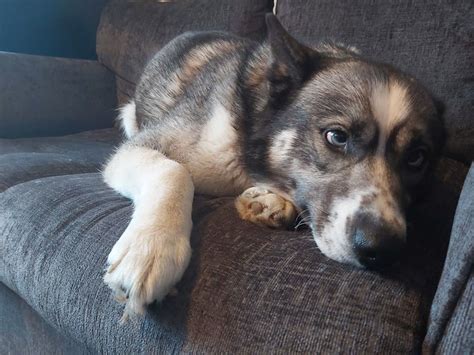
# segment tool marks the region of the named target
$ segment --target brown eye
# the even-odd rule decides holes
[[[346,146],[348,137],[346,133],[344,131],[340,130],[327,130],[324,135],[328,143],[334,146],[342,148]]]
[[[416,149],[408,153],[406,160],[407,165],[411,168],[414,169],[420,169],[424,164],[426,160],[426,151],[423,149]]]

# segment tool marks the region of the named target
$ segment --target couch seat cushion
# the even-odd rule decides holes
[[[400,264],[382,274],[361,270],[329,260],[318,251],[308,232],[273,231],[240,221],[236,215],[231,199],[214,199],[196,198],[192,243],[194,252],[191,265],[178,287],[178,296],[168,297],[161,305],[152,305],[144,317],[119,325],[122,309],[112,298],[102,279],[107,254],[126,227],[132,213],[131,202],[115,193],[103,183],[99,172],[46,177],[13,186],[0,194],[0,280],[20,295],[41,315],[63,333],[102,353],[171,352],[318,352],[401,353],[418,351],[424,335],[427,317],[442,265],[444,252],[442,246],[447,239],[457,195],[443,186],[437,188],[428,209],[424,206],[417,215],[417,222],[422,228],[412,230],[409,251]]]
[[[89,172],[97,171],[110,155],[121,138],[120,132],[116,129],[103,129],[60,137],[51,137],[16,139],[0,139],[0,191],[4,191],[9,187],[24,182],[47,176],[53,176]]]

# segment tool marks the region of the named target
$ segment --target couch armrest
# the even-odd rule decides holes
[[[98,62],[94,61],[47,57],[12,53],[0,52],[0,138],[10,138],[55,135],[59,135],[93,129],[112,127],[115,114],[116,101],[115,80],[113,74]]]
[[[436,353],[470,353],[474,347],[474,339],[471,332],[474,326],[474,320],[472,316],[472,304],[474,300],[474,281],[473,272],[474,250],[474,163],[473,163],[465,180],[456,211],[446,259],[444,267],[431,309],[427,332],[423,347],[423,353],[427,354]]]

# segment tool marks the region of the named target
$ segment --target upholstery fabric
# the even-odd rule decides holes
[[[71,339],[63,336],[55,329],[44,321],[28,304],[12,291],[0,282],[0,352],[3,354],[19,354],[21,349],[21,354],[61,354],[76,355],[89,353],[85,347]]]
[[[102,129],[104,130],[88,131],[73,135],[60,137],[12,139],[0,139],[0,193],[11,186],[42,177],[92,172],[96,172],[101,166],[121,139],[121,134],[115,129]],[[79,354],[91,353],[82,344],[62,335],[41,317],[23,300],[1,283],[0,286],[0,353],[28,353],[49,354],[56,353]],[[0,252],[5,252],[1,247]],[[3,264],[0,270],[4,270]]]
[[[0,192],[11,186],[27,181],[33,180],[41,177],[74,174],[86,172],[96,172],[111,154],[113,149],[121,139],[120,133],[115,129],[104,129],[67,136],[57,137],[14,139],[0,139]]]
[[[400,264],[382,274],[356,269],[327,259],[317,249],[308,231],[290,232],[269,230],[239,220],[233,206],[232,199],[209,199],[197,196],[194,207],[193,258],[190,266],[178,288],[178,295],[167,299],[160,305],[152,305],[145,317],[133,320],[121,327],[118,323],[123,308],[111,298],[109,291],[102,281],[103,269],[108,252],[127,226],[132,212],[131,203],[104,185],[98,172],[42,178],[10,187],[0,195],[0,280],[26,300],[40,315],[66,335],[101,353],[172,352],[337,352],[341,351],[394,353],[419,351],[424,336],[427,317],[442,266],[444,251],[457,199],[455,188],[440,183],[416,213],[417,229],[410,229],[410,250]],[[462,172],[463,168],[455,163],[451,168]]]
[[[474,338],[472,333],[474,326],[473,310],[474,290],[473,269],[474,249],[474,165],[473,163],[464,185],[453,225],[450,243],[444,268],[430,314],[430,322],[424,346],[425,353],[437,351],[444,353],[468,353],[474,349]]]
[[[169,2],[148,1],[144,0],[132,1],[113,0],[108,3],[102,14],[97,36],[97,51],[99,59],[102,63],[115,72],[118,78],[118,95],[120,102],[124,101],[134,93],[134,87],[144,67],[151,57],[168,42],[178,35],[188,31],[223,30],[231,32],[258,40],[264,39],[266,33],[264,15],[272,10],[273,0],[222,0],[218,1],[206,0],[184,0]]]
[[[472,275],[466,271],[471,245],[466,241],[472,222],[472,172],[465,185],[452,233],[453,239],[449,241],[457,201],[467,168],[458,162],[445,159],[439,168],[432,193],[413,210],[409,232],[409,249],[399,264],[381,274],[357,269],[326,259],[317,249],[308,231],[273,231],[238,220],[231,199],[194,198],[193,258],[175,296],[170,296],[161,304],[152,305],[145,316],[119,326],[122,307],[115,302],[102,280],[106,256],[131,219],[132,203],[106,187],[97,171],[120,139],[118,132],[109,129],[65,137],[12,140],[0,139],[0,281],[20,295],[37,313],[64,335],[99,353],[234,353],[310,352],[315,353],[419,353],[430,321],[424,351],[457,352],[473,346],[465,342],[470,328],[465,326],[472,308]],[[359,46],[368,56],[392,62],[421,78],[423,82],[448,103],[448,125],[451,131],[450,152],[467,160],[472,154],[472,108],[472,71],[468,54],[472,46],[472,22],[468,22],[473,7],[466,1],[424,3],[414,2],[359,0],[327,1],[279,0],[278,12],[285,26],[307,43],[327,36]],[[0,59],[0,136],[59,134],[66,125],[72,130],[111,126],[114,105],[113,76],[97,63],[7,54],[4,64]],[[120,102],[133,92],[134,84],[147,60],[170,39],[187,30],[227,30],[261,40],[265,35],[263,15],[273,7],[270,0],[182,0],[167,4],[144,0],[134,1],[112,0],[104,11],[98,33],[98,59],[115,73]],[[63,349],[75,352],[73,341]],[[445,271],[443,262],[450,242]],[[5,349],[0,341],[0,353]]]
[[[103,66],[95,61],[66,59],[0,52],[0,138],[8,138],[61,135],[94,129],[112,127],[115,116],[116,101],[114,76]]]
[[[448,140],[448,152],[470,163],[474,158],[474,121],[472,115],[474,108],[474,23],[474,4],[471,0],[437,1],[363,0],[320,0],[316,1],[298,0],[278,0],[277,13],[284,26],[296,37],[308,44],[313,44],[329,39],[356,46],[366,56],[373,59],[388,62],[417,77],[437,97],[446,105],[446,124],[450,136]]]
[[[474,327],[473,312],[474,306],[473,302],[474,292],[474,279],[472,271],[466,282],[465,289],[460,295],[455,308],[436,350],[438,353],[445,354],[465,354],[472,353],[474,346],[474,342],[473,331]]]

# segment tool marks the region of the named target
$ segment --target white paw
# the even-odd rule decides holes
[[[260,187],[252,187],[243,192],[235,201],[235,205],[241,218],[260,225],[268,226],[274,228],[287,228],[293,224],[296,218],[296,207],[289,201],[277,194]]]
[[[173,233],[172,228],[159,230],[153,228],[135,227],[133,220],[121,237],[114,246],[108,257],[108,265],[104,279],[105,283],[111,288],[117,301],[125,304],[125,308],[122,321],[126,321],[128,317],[137,314],[143,314],[146,306],[156,300],[160,301],[169,293],[181,278],[189,263],[191,252],[188,233],[181,231]]]

